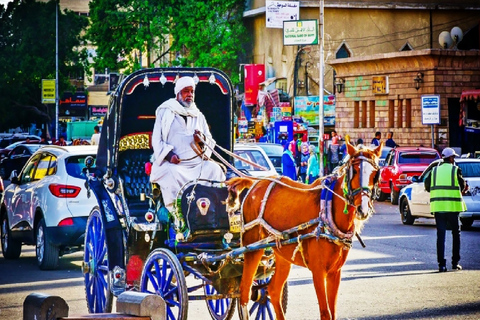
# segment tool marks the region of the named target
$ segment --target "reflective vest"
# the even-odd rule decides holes
[[[457,175],[458,167],[448,163],[445,163],[436,167],[432,170],[430,193],[430,208],[432,213],[441,212],[461,212],[466,210],[466,205],[462,197]]]

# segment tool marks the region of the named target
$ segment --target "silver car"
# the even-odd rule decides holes
[[[434,218],[430,211],[430,194],[425,190],[423,181],[426,174],[429,171],[436,165],[443,160],[440,159],[435,161],[425,169],[421,176],[412,178],[412,183],[401,190],[399,197],[399,210],[401,215],[402,223],[408,225],[412,225],[417,218]],[[480,159],[466,158],[455,158],[455,163],[462,169],[462,174],[469,186],[469,192],[463,198],[467,207],[467,211],[460,213],[460,219],[462,226],[469,227],[473,224],[474,220],[480,220]]]
[[[85,186],[85,177],[83,172],[84,162],[87,156],[96,156],[98,146],[45,146],[36,151],[26,163],[19,175],[12,171],[13,177],[9,186],[5,188],[0,214],[1,222],[1,244],[3,256],[7,259],[16,259],[20,256],[22,244],[36,245],[36,257],[40,269],[53,269],[57,267],[59,259],[63,254],[79,250],[84,241],[84,235],[87,218],[92,209],[97,203],[94,197],[88,198]]]

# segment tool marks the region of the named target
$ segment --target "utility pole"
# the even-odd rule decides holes
[[[324,142],[323,138],[324,132],[324,78],[324,18],[324,0],[320,0],[319,5],[320,6],[319,11],[320,11],[319,16],[319,73],[319,131],[318,135],[319,157],[319,175],[322,177],[324,174]]]
[[[56,106],[55,117],[55,136],[58,141],[59,137],[59,75],[58,54],[58,14],[59,0],[58,0],[56,6],[56,50],[55,54],[56,58],[56,68],[55,89],[55,102]]]

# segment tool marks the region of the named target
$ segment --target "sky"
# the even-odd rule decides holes
[[[0,4],[1,4],[5,5],[3,6],[6,7],[8,2],[11,2],[8,0],[0,0]]]

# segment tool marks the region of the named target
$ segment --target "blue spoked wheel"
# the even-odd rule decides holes
[[[235,311],[235,307],[237,299],[225,298],[223,299],[217,299],[211,300],[207,299],[206,301],[208,310],[213,320],[229,320],[232,318]],[[204,283],[205,296],[210,296],[218,294],[217,290],[211,285],[207,283]]]
[[[275,312],[272,304],[268,295],[267,286],[271,279],[271,276],[263,279],[255,280],[252,287],[252,292],[251,301],[248,305],[248,310],[250,319],[261,320],[275,320],[276,318]],[[286,282],[283,289],[282,304],[285,313],[287,309],[288,295],[288,286]],[[241,307],[239,303],[239,316],[241,320],[245,320],[242,315]]]
[[[141,277],[141,281],[140,288],[141,292],[156,294],[162,297],[166,303],[167,320],[183,320],[187,319],[188,311],[188,297],[186,281],[181,264],[178,259],[170,250],[163,248],[159,248],[151,252],[145,262]]]
[[[110,289],[109,273],[108,250],[106,240],[105,226],[99,208],[95,207],[92,211],[87,221],[85,238],[83,267],[86,296],[88,311],[91,313],[107,313],[111,312],[112,308],[113,295]]]

